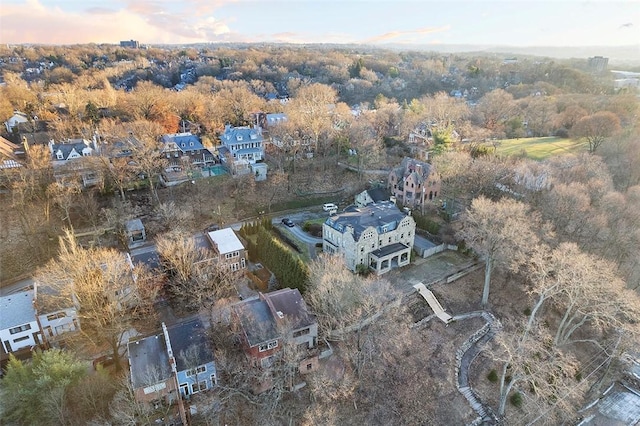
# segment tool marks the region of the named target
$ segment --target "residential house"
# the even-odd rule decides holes
[[[180,393],[185,397],[214,387],[217,383],[217,373],[212,351],[209,346],[207,337],[202,323],[198,318],[190,321],[167,327],[170,342],[176,361],[176,373]]]
[[[162,152],[169,161],[172,166],[180,166],[185,164],[192,165],[203,165],[215,163],[215,157],[202,143],[199,137],[189,132],[184,133],[166,134],[162,136],[161,141],[163,145]]]
[[[355,206],[359,208],[368,206],[368,205],[384,201],[390,201],[390,196],[388,191],[382,188],[374,188],[363,191],[355,196]]]
[[[29,118],[26,114],[19,111],[15,110],[13,115],[4,123],[7,131],[10,135],[17,128],[19,123],[25,123],[29,122]]]
[[[135,399],[139,402],[157,407],[162,403],[169,405],[176,401],[179,397],[177,381],[172,369],[169,353],[167,349],[167,333],[162,333],[129,342],[127,346],[130,371],[130,379]]]
[[[169,405],[189,395],[213,388],[217,383],[217,375],[212,351],[209,347],[203,325],[199,319],[195,319],[168,327],[162,322],[162,331],[154,335],[131,341],[127,344],[130,369],[130,378],[136,400],[140,402],[157,406],[161,403]]]
[[[238,271],[246,268],[246,250],[242,243],[235,233],[232,228],[225,228],[216,231],[208,232],[207,237],[215,256],[220,264],[226,264],[231,271]]]
[[[318,328],[315,316],[308,311],[306,304],[298,289],[286,288],[269,293],[259,293],[257,297],[247,299],[233,306],[232,311],[233,318],[240,326],[242,333],[242,345],[246,355],[255,366],[266,368],[271,366],[281,350],[284,344],[291,344],[300,349],[300,358],[307,358],[309,349],[317,348]]]
[[[63,298],[59,297],[59,292],[55,289],[35,281],[34,284],[34,307],[40,328],[43,336],[43,340],[49,345],[60,346],[64,344],[64,340],[67,334],[73,332],[80,330],[80,325],[76,307],[72,303],[67,301]]]
[[[223,133],[220,137],[221,145],[218,149],[221,161],[226,167],[231,168],[232,173],[236,174],[232,167],[233,164],[239,164],[244,165],[243,170],[249,170],[248,166],[262,161],[264,157],[264,153],[262,129],[259,127],[234,127],[227,124]]]
[[[3,355],[34,347],[44,343],[42,333],[37,320],[36,310],[34,306],[34,290],[28,290],[0,297],[0,338]]]
[[[52,139],[48,144],[54,166],[57,164],[63,164],[70,160],[93,155],[98,152],[95,142],[84,139],[69,139],[66,141],[56,145]]]
[[[441,180],[439,175],[431,164],[426,163],[406,157],[402,161],[399,167],[393,169],[389,174],[387,187],[395,199],[402,205],[412,208],[424,208],[425,204],[436,201],[441,188]]]
[[[415,236],[415,222],[411,215],[409,210],[401,211],[392,201],[383,201],[359,208],[353,207],[342,213],[330,216],[323,224],[323,252],[328,253],[333,253],[344,257],[346,265],[350,270],[355,271],[359,268],[368,268],[381,275],[395,267],[401,267],[409,264]]]
[[[74,180],[78,177],[84,188],[101,184],[102,178],[100,171],[96,168],[80,160],[98,153],[98,149],[95,138],[91,141],[84,139],[69,139],[61,144],[55,144],[51,139],[48,144],[52,159],[52,163],[54,167],[54,176],[57,181],[64,184],[70,179]]]
[[[20,157],[24,152],[19,145],[17,145],[10,141],[0,136],[0,169],[4,170],[9,169],[17,169],[23,166]]]

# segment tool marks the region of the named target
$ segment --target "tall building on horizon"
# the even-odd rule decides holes
[[[120,47],[129,48],[140,48],[140,44],[139,41],[135,40],[130,40],[126,41],[120,41]]]

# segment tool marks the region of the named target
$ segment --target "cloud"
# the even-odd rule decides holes
[[[391,40],[399,38],[410,38],[415,41],[416,36],[422,36],[428,34],[438,33],[450,30],[450,26],[446,26],[438,27],[427,27],[414,30],[395,31],[389,32],[376,36],[367,39],[362,42],[368,44]]]
[[[230,32],[228,25],[212,15],[201,15],[194,12],[193,8],[201,10],[214,10],[210,2],[207,6],[204,0],[190,0],[186,3],[173,3],[149,0],[130,0],[123,9],[116,10],[98,6],[76,11],[63,10],[59,7],[49,7],[37,0],[28,0],[22,4],[13,3],[4,5],[0,11],[1,24],[0,31],[0,43],[35,43],[58,44],[103,43],[116,43],[120,40],[136,39],[143,43],[191,43],[220,40],[221,36]],[[219,5],[220,1],[212,4]]]

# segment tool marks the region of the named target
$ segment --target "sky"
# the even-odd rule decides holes
[[[607,0],[548,0],[544,1],[516,0],[504,1],[429,0],[134,0],[0,0],[0,43],[66,44],[111,43],[132,39],[144,44],[179,44],[213,42],[353,43],[377,45],[442,45],[563,46],[619,46],[640,44],[640,0],[611,1]]]

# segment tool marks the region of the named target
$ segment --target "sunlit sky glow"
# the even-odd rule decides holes
[[[636,45],[640,43],[640,1],[585,1],[567,0],[545,1],[437,1],[347,0],[343,1],[301,0],[73,0],[0,0],[0,43],[76,44],[81,43],[117,43],[121,40],[135,39],[144,44],[178,44],[208,42],[360,43],[384,46],[389,43],[434,45],[443,44],[532,46],[607,46]]]

